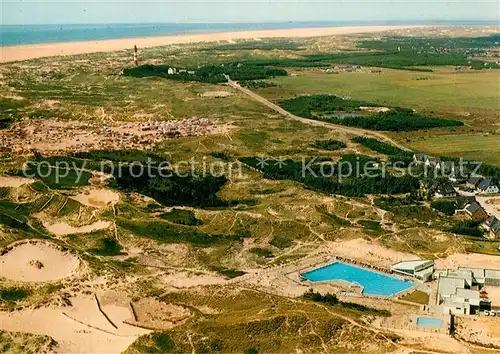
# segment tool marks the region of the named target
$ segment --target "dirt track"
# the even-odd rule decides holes
[[[352,128],[330,123],[306,118],[301,117],[294,115],[252,91],[239,85],[238,83],[228,79],[228,85],[246,94],[255,100],[258,101],[289,119],[297,120],[309,125],[320,126],[358,136],[369,136],[380,139],[406,151],[411,151],[411,150],[401,145],[392,139],[380,133],[357,128]]]

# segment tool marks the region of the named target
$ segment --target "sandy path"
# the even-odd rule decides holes
[[[370,242],[360,238],[347,241],[329,243],[328,247],[329,251],[335,256],[339,256],[383,267],[389,267],[395,263],[406,260],[416,260],[421,258],[410,253],[405,253],[394,250],[374,242]]]
[[[464,267],[479,268],[496,269],[500,269],[500,256],[477,254],[462,254],[458,253],[449,256],[445,258],[437,259],[435,261],[436,269],[452,269],[456,268],[460,266]]]
[[[347,127],[335,124],[312,119],[305,118],[294,115],[247,88],[245,88],[233,81],[229,80],[228,84],[232,87],[241,91],[261,103],[289,119],[297,120],[303,123],[315,126],[320,126],[353,135],[360,136],[371,136],[387,142],[405,151],[411,151],[411,150],[392,139],[384,135],[384,134],[364,129]]]
[[[68,224],[64,222],[60,222],[52,224],[44,224],[44,227],[50,232],[58,236],[64,236],[74,234],[89,233],[94,231],[101,230],[109,228],[113,224],[109,221],[100,220],[91,224],[79,227],[75,227]]]
[[[63,252],[51,244],[44,242],[35,242],[33,243],[24,243],[14,246],[14,248],[0,257],[0,277],[4,277],[11,280],[20,281],[51,281],[61,279],[74,274],[78,269],[80,262],[77,257],[67,252]]]
[[[119,194],[115,192],[108,189],[102,188],[96,189],[88,189],[81,193],[75,196],[71,196],[70,198],[84,205],[99,208],[103,208],[112,205],[116,204],[119,200]]]
[[[488,214],[493,215],[500,219],[500,197],[496,196],[497,197],[485,196],[476,196],[476,198],[480,205],[485,209]]]
[[[85,53],[107,52],[130,49],[136,45],[140,48],[177,44],[206,42],[223,41],[238,39],[271,38],[290,37],[307,37],[337,35],[372,32],[377,32],[410,28],[421,28],[429,26],[354,26],[338,27],[267,30],[232,32],[193,34],[120,39],[59,43],[50,43],[4,47],[0,47],[0,62],[8,62],[45,57],[80,54]]]
[[[127,308],[113,305],[103,306],[103,309],[116,325],[118,329],[114,328],[99,311],[93,297],[71,299],[74,307],[66,308],[46,308],[32,309],[9,313],[0,312],[0,328],[4,330],[49,335],[57,341],[58,345],[56,351],[62,353],[120,353],[127,349],[139,336],[151,332],[143,329],[122,323],[124,319],[131,318],[131,314]]]
[[[21,185],[33,183],[35,180],[27,178],[22,177],[8,176],[0,176],[0,187],[20,187]]]

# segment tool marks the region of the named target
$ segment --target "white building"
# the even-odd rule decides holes
[[[460,267],[455,270],[447,270],[439,273],[438,277],[437,304],[440,305],[444,314],[467,315],[474,313],[480,309],[482,305],[491,306],[490,300],[486,297],[482,298],[479,289],[485,286],[500,286],[500,270],[478,268]]]
[[[472,276],[472,271],[458,271],[455,277],[440,276],[438,282],[438,304],[441,306],[443,314],[468,315],[472,313],[472,310],[478,310],[480,305],[480,294],[478,290],[467,289],[469,286],[468,281],[472,282],[471,278]],[[465,274],[469,277],[467,280],[458,276],[460,273]]]
[[[411,276],[423,281],[427,281],[431,279],[434,272],[434,260],[416,260],[412,261],[404,261],[391,265],[391,272],[407,276]]]
[[[485,179],[479,183],[477,187],[478,192],[486,194],[494,194],[499,193],[500,190],[496,182],[490,179]]]

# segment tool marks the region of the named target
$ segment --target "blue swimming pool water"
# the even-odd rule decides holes
[[[418,317],[417,320],[417,326],[430,327],[441,327],[441,320],[436,318],[420,317]]]
[[[348,282],[360,284],[364,289],[362,294],[389,296],[408,289],[414,285],[412,282],[395,278],[384,274],[368,270],[340,262],[336,262],[325,266],[302,274],[305,279],[315,282],[334,280],[343,280]]]

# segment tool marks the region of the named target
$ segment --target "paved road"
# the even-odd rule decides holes
[[[292,114],[281,107],[273,103],[249,89],[240,86],[237,82],[233,81],[228,78],[228,85],[244,93],[252,98],[284,116],[289,119],[296,120],[309,125],[320,126],[346,133],[359,136],[370,136],[389,143],[396,147],[406,151],[412,151],[383,134],[363,129],[346,127],[341,125],[300,117]]]

